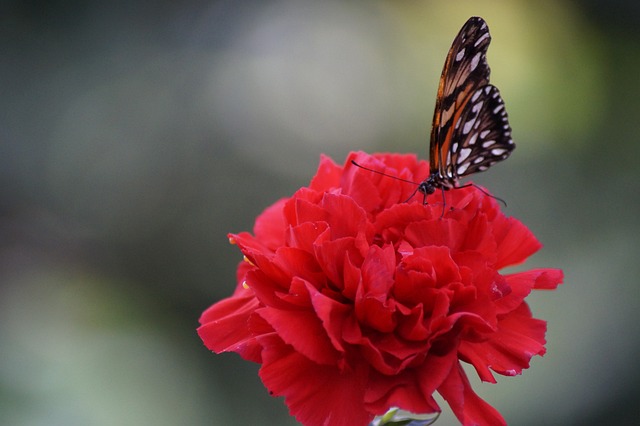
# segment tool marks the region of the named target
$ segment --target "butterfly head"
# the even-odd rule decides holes
[[[434,193],[437,188],[443,186],[439,184],[438,174],[433,172],[430,176],[421,182],[418,187],[418,191],[422,193],[425,197]]]
[[[436,190],[436,186],[432,175],[427,178],[421,182],[418,186],[418,191],[419,191],[425,195],[425,197],[432,194],[437,191]]]

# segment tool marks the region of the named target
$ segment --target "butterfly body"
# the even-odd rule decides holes
[[[465,176],[486,170],[494,164],[507,158],[515,147],[503,101],[497,88],[489,83],[490,68],[487,63],[486,54],[491,38],[486,22],[482,18],[472,17],[464,25],[455,39],[448,53],[440,80],[436,101],[430,140],[430,175],[418,185],[418,190],[426,196],[432,194],[438,189],[444,191],[460,187],[458,181]]]

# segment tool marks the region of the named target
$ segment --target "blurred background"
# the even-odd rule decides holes
[[[631,0],[599,1],[320,1],[43,1],[0,1],[0,425],[295,425],[282,401],[270,397],[257,376],[258,367],[233,354],[213,355],[202,344],[195,331],[201,311],[233,291],[239,251],[227,242],[226,232],[251,230],[256,216],[267,206],[310,182],[322,152],[341,163],[351,150],[413,152],[426,159],[436,88],[447,51],[462,24],[472,15],[484,16],[494,37],[488,55],[493,80],[504,97],[518,148],[510,159],[473,179],[508,201],[507,213],[525,222],[545,245],[524,267],[561,267],[567,276],[559,291],[534,294],[529,301],[536,317],[548,320],[548,353],[521,376],[475,387],[513,425],[637,425],[640,390],[638,306],[640,182],[638,120],[640,109],[640,3]],[[456,424],[446,403],[438,425]]]

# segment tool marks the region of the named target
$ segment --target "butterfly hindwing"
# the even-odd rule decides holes
[[[452,143],[451,147],[447,155],[445,174],[447,178],[457,179],[467,175],[486,170],[492,165],[507,158],[515,147],[511,134],[504,103],[497,88],[492,85],[487,85],[478,89],[472,94],[464,105],[460,114],[456,114],[457,118],[448,136]]]

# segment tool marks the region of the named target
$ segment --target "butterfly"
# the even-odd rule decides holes
[[[472,17],[465,24],[456,37],[448,53],[439,83],[430,140],[430,176],[419,184],[418,190],[426,195],[431,194],[438,188],[445,190],[457,188],[459,179],[465,176],[486,170],[494,164],[507,158],[515,147],[512,138],[504,103],[497,88],[489,83],[490,70],[486,58],[486,54],[491,38],[486,22],[481,17]]]
[[[504,103],[497,88],[489,83],[490,70],[486,58],[486,54],[491,38],[486,22],[481,17],[471,17],[464,25],[454,40],[446,58],[439,84],[431,132],[429,156],[430,166],[430,175],[418,185],[416,190],[410,198],[418,191],[422,193],[426,205],[426,197],[441,188],[444,202],[444,191],[468,186],[473,184],[459,186],[459,179],[475,173],[485,171],[494,164],[507,158],[515,147],[512,138]]]

